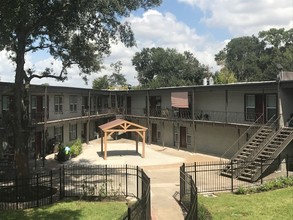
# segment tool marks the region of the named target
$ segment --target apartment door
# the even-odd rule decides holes
[[[153,143],[157,143],[157,124],[152,124],[152,141]]]
[[[255,97],[255,120],[259,118],[261,115],[265,113],[264,110],[264,102],[263,95],[261,94],[256,94]],[[263,117],[264,120],[266,118],[264,114]]]
[[[180,147],[183,148],[187,148],[187,138],[186,140],[187,134],[186,127],[184,127],[180,126]]]

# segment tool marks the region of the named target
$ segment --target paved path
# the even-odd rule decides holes
[[[139,153],[135,153],[135,141],[122,139],[120,140],[108,142],[108,157],[105,161],[100,153],[100,139],[89,142],[89,145],[84,145],[82,154],[75,158],[74,158],[66,163],[91,164],[125,164],[139,166],[143,168],[151,180],[151,193],[152,215],[153,220],[180,220],[184,218],[181,208],[173,197],[174,193],[179,191],[179,168],[183,163],[205,161],[214,161],[219,159],[217,158],[200,154],[193,154],[188,152],[160,146],[156,145],[146,145],[146,153],[145,158],[141,158],[141,143],[139,143]],[[57,165],[52,155],[46,157],[46,167],[53,167]]]

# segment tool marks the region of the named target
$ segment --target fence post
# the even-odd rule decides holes
[[[192,176],[190,175],[188,175],[189,179],[190,191],[190,199],[189,208],[189,212],[192,208],[192,204],[194,203],[192,203],[193,199],[193,193],[192,180]]]
[[[106,181],[105,185],[106,193],[106,197],[108,195],[107,190],[107,184],[108,180],[107,175],[108,174],[107,171],[107,165],[105,165],[106,171]]]
[[[233,194],[234,189],[233,182],[234,171],[233,162],[232,159],[230,163],[231,169],[231,191]]]
[[[286,176],[288,179],[289,173],[289,158],[287,153],[286,158]]]
[[[18,177],[16,173],[15,178],[15,186],[16,194],[15,192],[16,199],[15,197],[16,205],[16,209],[18,209],[18,186],[19,188],[18,184],[19,185],[18,181]]]
[[[136,172],[137,184],[137,188],[136,186],[137,190],[137,199],[138,197],[138,193],[139,183],[137,182],[139,182],[138,178],[139,180],[138,173],[138,166],[136,167],[137,173]]]
[[[51,193],[50,201],[51,205],[53,202],[53,185],[52,181],[53,183],[52,170],[50,170],[50,195]]]
[[[263,174],[262,176],[263,172],[263,158],[261,158],[261,184],[263,184]]]
[[[38,172],[36,176],[37,180],[37,207],[39,207],[39,177],[38,179],[39,175]]]
[[[62,167],[60,167],[59,170],[59,198],[61,201],[62,197]]]
[[[128,220],[131,220],[131,209],[132,208],[128,207],[128,212],[127,210],[128,214]]]
[[[126,163],[126,196],[128,196],[128,168]]]
[[[194,175],[195,173],[194,179],[195,187],[197,184],[197,172],[195,171],[197,171],[196,167],[197,163],[195,162],[194,162]]]

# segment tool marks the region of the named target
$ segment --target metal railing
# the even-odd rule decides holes
[[[183,164],[180,168],[180,203],[186,211],[187,213],[185,217],[186,220],[194,220],[198,219],[198,200],[197,189],[194,180],[193,180],[191,175],[190,175],[185,172],[185,164]]]
[[[0,210],[32,208],[54,203],[66,197],[70,197],[79,199],[100,198],[110,197],[115,198],[131,196],[137,200],[133,205],[129,205],[127,212],[120,218],[123,219],[151,220],[150,187],[150,180],[143,170],[137,166],[121,165],[102,165],[98,166],[64,166],[57,170],[53,170],[48,172],[33,174],[26,178],[22,178],[15,176],[0,175]]]
[[[221,156],[220,159],[227,157],[227,155],[233,155],[242,149],[247,142],[246,139],[246,135],[253,129],[258,128],[258,132],[262,127],[266,126],[259,127],[260,120],[261,121],[263,121],[263,114],[251,125],[250,126],[230,147],[229,146]],[[241,148],[239,148],[239,144],[241,141],[245,143]],[[254,136],[250,137],[253,138]],[[256,131],[255,134],[257,133]]]
[[[256,185],[262,184],[264,182],[269,181],[275,179],[279,177],[286,177],[293,176],[293,157],[287,156],[281,159],[272,160],[263,160],[261,166],[262,167],[260,170],[264,171],[264,168],[268,165],[270,165],[269,172],[262,174],[259,179],[252,182],[236,179],[232,175],[229,177],[220,174],[225,167],[230,166],[232,170],[232,174],[239,169],[237,165],[231,161],[213,162],[198,162],[186,164],[182,167],[184,173],[191,175],[194,181],[196,186],[199,193],[205,192],[228,191],[232,192],[241,187],[250,187]],[[245,168],[250,169],[254,166],[254,161],[249,161],[244,163]]]

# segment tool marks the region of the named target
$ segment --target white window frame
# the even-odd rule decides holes
[[[256,109],[255,102],[255,95],[253,94],[246,94],[245,97],[245,120],[248,121],[254,121],[255,119],[255,107]],[[249,97],[253,98],[253,105],[249,105],[248,99]],[[250,116],[251,112],[248,111],[248,109],[252,110],[252,108],[254,113],[253,117]]]
[[[70,141],[78,139],[77,138],[77,124],[69,124],[69,139]]]
[[[62,114],[63,112],[63,96],[57,95],[54,97],[54,110],[55,114]]]
[[[71,113],[76,113],[77,111],[77,96],[75,95],[70,95],[69,98],[69,108]]]
[[[58,126],[60,127],[54,127],[54,137],[55,137],[57,141],[62,142],[63,142],[63,126]]]
[[[266,119],[267,121],[270,120],[269,115],[269,110],[275,110],[275,117],[276,119],[277,107],[277,98],[276,94],[269,94],[267,95],[266,96]],[[269,106],[269,103],[268,98],[270,97],[274,97],[274,99],[275,99],[273,104],[274,104],[273,106]]]

